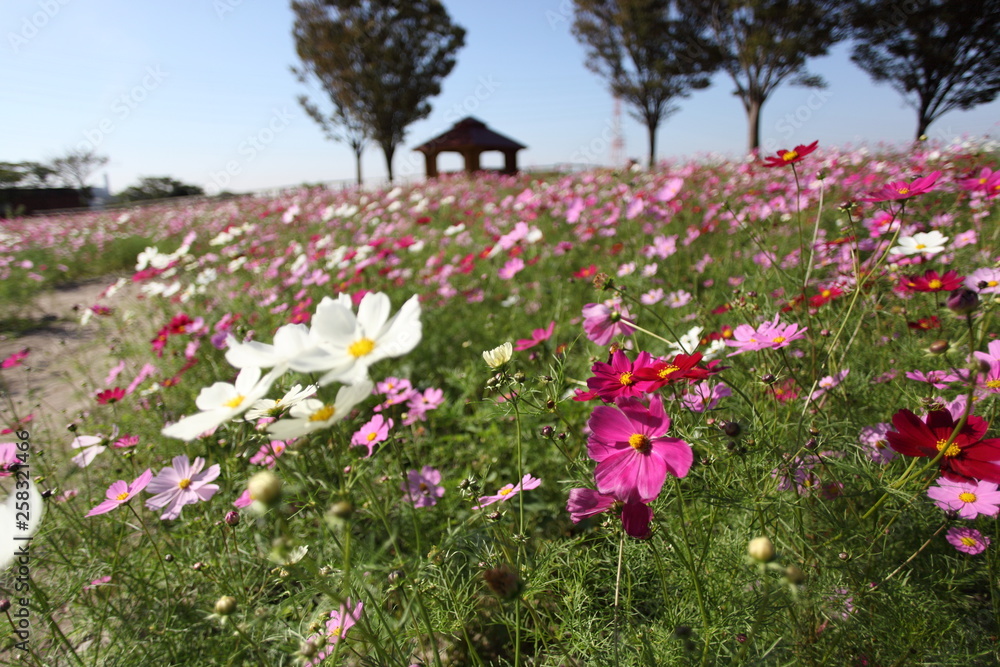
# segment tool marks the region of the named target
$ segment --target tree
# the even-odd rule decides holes
[[[27,161],[18,163],[0,163],[0,186],[11,187],[44,188],[49,187],[49,182],[56,174],[55,169],[40,163]]]
[[[128,188],[117,195],[116,200],[124,202],[150,200],[199,195],[203,195],[204,191],[200,186],[185,184],[170,177],[142,177],[139,183]]]
[[[916,138],[923,136],[932,122],[953,108],[965,110],[995,100],[1000,92],[1000,0],[909,0],[904,4],[883,0],[857,0],[850,17],[856,40],[851,59],[877,82],[889,82],[918,113]]]
[[[826,87],[821,77],[809,74],[805,69],[806,59],[827,54],[830,46],[847,36],[843,15],[846,3],[842,0],[693,0],[698,12],[708,23],[716,44],[723,52],[723,67],[737,87],[733,93],[741,99],[748,117],[748,147],[751,152],[756,151],[760,143],[760,115],[762,106],[772,92],[783,82],[817,88]]]
[[[88,187],[87,182],[92,174],[101,167],[108,163],[109,157],[97,155],[93,149],[73,149],[65,156],[54,159],[51,163],[51,169],[55,171],[56,177],[68,187],[75,187],[79,189],[84,189]]]
[[[574,36],[587,48],[587,68],[607,80],[613,95],[622,99],[631,106],[633,117],[647,126],[649,141],[649,165],[653,167],[656,157],[656,132],[661,121],[678,109],[673,100],[689,96],[691,90],[708,87],[712,70],[718,66],[719,53],[704,36],[705,24],[698,17],[685,12],[685,3],[668,0],[574,0],[575,15],[573,29]]]
[[[396,147],[404,140],[407,126],[431,114],[428,99],[440,93],[442,80],[455,67],[457,51],[464,45],[465,29],[453,24],[440,0],[304,0],[291,3],[296,16],[293,34],[302,66],[296,70],[301,78],[314,77],[331,100],[335,111],[325,118],[314,105],[317,120],[329,135],[328,127],[336,124],[344,128],[348,143],[362,135],[359,128],[382,148],[386,160],[389,180],[393,179],[392,160]]]

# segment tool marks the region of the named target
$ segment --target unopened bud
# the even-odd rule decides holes
[[[234,526],[238,525],[240,521],[240,517],[239,513],[234,510],[229,512],[225,515],[224,522],[230,526]]]
[[[732,438],[738,437],[741,433],[742,429],[739,423],[734,421],[727,421],[722,423],[721,430],[728,436]]]
[[[215,613],[222,616],[227,616],[231,614],[236,610],[237,602],[235,598],[231,596],[221,596],[216,602],[214,608]]]
[[[266,470],[256,473],[248,482],[248,490],[251,498],[266,505],[270,504],[276,500],[280,495],[282,484],[281,479],[271,472]]]
[[[806,577],[805,572],[795,565],[790,565],[784,570],[785,578],[791,583],[795,585],[800,585],[805,581]]]
[[[771,540],[765,536],[761,536],[751,540],[748,545],[748,555],[759,563],[767,563],[773,561],[776,556],[775,548]]]
[[[946,300],[946,306],[953,312],[958,315],[967,315],[975,311],[979,306],[979,299],[978,295],[975,291],[965,288],[959,288],[950,293]]]
[[[933,342],[929,347],[930,353],[937,355],[943,354],[949,351],[950,347],[950,341],[942,339]]]

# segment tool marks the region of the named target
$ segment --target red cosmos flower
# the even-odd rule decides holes
[[[99,404],[111,404],[120,401],[125,395],[125,390],[119,387],[115,387],[115,388],[102,391],[96,395],[96,399]]]
[[[879,190],[872,192],[870,197],[858,199],[862,202],[876,202],[902,200],[931,191],[942,172],[935,171],[930,174],[916,179],[909,184],[904,181],[891,182]]]
[[[835,286],[823,288],[816,294],[809,298],[809,304],[814,307],[819,307],[842,295],[843,291],[839,288]]]
[[[705,379],[713,374],[713,370],[698,366],[703,354],[695,352],[691,355],[679,354],[672,360],[659,359],[651,365],[634,370],[633,379],[638,390],[645,393],[653,392],[670,383],[685,379],[689,382]]]
[[[182,313],[173,317],[167,327],[166,326],[168,335],[174,335],[187,333],[189,325],[193,324],[196,322],[187,315]]]
[[[596,265],[592,264],[587,267],[581,269],[573,273],[573,278],[580,278],[580,279],[593,277],[597,273],[597,269]]]
[[[959,276],[957,271],[951,270],[940,276],[935,270],[928,270],[921,276],[904,276],[901,282],[901,287],[905,290],[910,291],[923,292],[952,291],[957,289],[963,285],[965,280],[965,276]]]
[[[914,322],[908,322],[907,325],[910,329],[926,331],[927,330],[938,329],[941,325],[940,319],[936,316],[931,316],[928,318],[922,318]]]
[[[617,350],[612,355],[609,363],[596,362],[592,368],[593,376],[587,380],[588,388],[603,400],[612,402],[621,397],[638,397],[644,393],[637,387],[635,373],[639,370],[648,366],[652,363],[652,357],[647,351],[640,352],[634,364],[623,351]]]
[[[800,161],[807,155],[815,151],[818,145],[818,140],[808,145],[799,145],[790,150],[781,150],[777,151],[776,155],[764,158],[764,167],[773,168],[793,164]]]
[[[1000,438],[982,439],[989,426],[987,420],[971,415],[955,439],[948,447],[940,461],[940,472],[945,478],[955,481],[977,480],[1000,483]],[[905,409],[894,414],[892,421],[895,431],[888,432],[886,436],[892,449],[903,455],[934,458],[945,446],[957,423],[948,410],[938,410],[929,413],[923,422],[912,412]]]

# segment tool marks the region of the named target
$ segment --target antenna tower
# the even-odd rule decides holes
[[[625,165],[625,143],[622,132],[621,119],[621,99],[615,96],[614,100],[613,123],[613,136],[611,144],[610,159],[612,167],[619,167]]]

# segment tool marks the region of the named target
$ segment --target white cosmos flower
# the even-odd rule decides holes
[[[285,440],[301,437],[315,431],[324,429],[346,417],[355,406],[371,394],[373,387],[372,381],[366,378],[358,383],[341,387],[332,406],[317,399],[308,398],[293,406],[288,416],[270,425],[267,431],[277,439]]]
[[[289,368],[301,372],[325,372],[319,381],[320,387],[335,381],[353,384],[367,378],[368,366],[386,358],[400,356],[409,352],[418,344],[422,336],[421,311],[417,296],[411,297],[393,317],[389,317],[391,306],[388,296],[381,293],[367,293],[361,301],[356,316],[350,306],[350,297],[342,294],[337,300],[326,297],[321,301],[312,320],[310,338],[318,344],[317,348],[303,353],[290,361]]]
[[[944,251],[945,245],[949,239],[938,231],[934,231],[923,233],[916,233],[912,236],[899,237],[899,245],[895,246],[890,249],[890,254],[914,255],[920,254],[929,255],[937,254]]]
[[[296,384],[281,398],[277,400],[267,399],[261,399],[255,402],[247,412],[245,416],[245,421],[253,421],[262,417],[275,417],[282,411],[314,395],[317,390],[317,385],[309,385],[304,388],[300,384]]]
[[[291,360],[316,348],[317,342],[310,337],[309,327],[304,324],[285,324],[275,332],[273,345],[255,341],[239,342],[231,334],[228,338],[228,348],[225,356],[227,361],[236,368],[246,368],[250,367],[269,368],[273,367],[280,373],[286,371]]]
[[[248,367],[241,370],[234,384],[219,382],[202,389],[196,400],[196,405],[202,412],[183,418],[161,430],[163,435],[189,441],[194,439],[243,413],[267,393],[278,374],[275,370],[261,378],[261,369],[257,367]]]
[[[502,366],[510,360],[512,356],[512,343],[506,342],[501,345],[491,350],[485,351],[482,354],[483,358],[491,368],[496,369]]]

